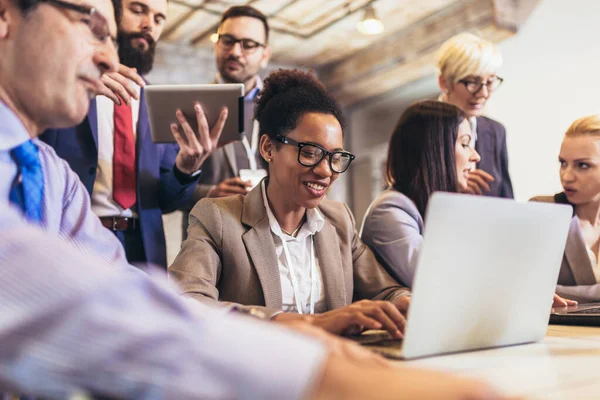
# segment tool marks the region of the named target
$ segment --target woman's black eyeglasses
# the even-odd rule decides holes
[[[355,157],[354,155],[346,151],[329,151],[319,145],[303,142],[298,142],[290,138],[279,135],[275,139],[284,144],[295,146],[298,148],[298,162],[302,165],[308,167],[313,167],[317,165],[327,156],[328,156],[329,165],[331,170],[337,173],[342,173],[346,171]]]

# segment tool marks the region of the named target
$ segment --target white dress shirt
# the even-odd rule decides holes
[[[478,138],[477,129],[477,122],[476,117],[470,117],[468,118],[471,129],[471,139],[470,143],[471,147],[475,148],[476,142]]]
[[[113,200],[113,167],[114,145],[114,102],[107,97],[98,95],[96,99],[97,105],[98,137],[98,162],[97,171],[92,193],[92,209],[97,216],[102,217],[137,217],[135,210],[135,205],[130,209],[124,209]],[[138,100],[131,98],[131,102],[133,126],[134,142],[137,136],[138,121],[140,104]],[[134,83],[139,97],[141,89]]]
[[[291,270],[298,284],[299,300],[303,307],[302,313],[310,314],[310,301],[312,285],[315,285],[314,293],[318,293],[314,308],[315,313],[321,313],[327,311],[322,276],[312,236],[321,230],[324,225],[324,218],[317,209],[306,209],[306,220],[295,238],[282,232],[281,228],[269,205],[264,180],[261,185],[263,198],[275,246],[278,263],[282,295],[282,312],[298,312],[292,283]],[[316,276],[311,279],[311,254],[313,250]],[[287,259],[284,249],[284,241],[288,249],[291,260]]]

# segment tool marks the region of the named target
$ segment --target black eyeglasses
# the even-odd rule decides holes
[[[481,91],[484,85],[485,85],[489,93],[498,88],[503,82],[503,78],[497,76],[492,78],[485,82],[466,79],[464,79],[457,82],[463,84],[466,88],[468,92],[474,95]]]
[[[97,8],[67,2],[60,0],[40,0],[43,2],[51,4],[61,8],[74,11],[89,17],[89,19],[82,19],[82,22],[87,25],[91,32],[97,40],[103,43],[110,38],[116,48],[115,40],[110,37],[109,27],[106,18],[95,9]]]
[[[226,49],[230,49],[234,47],[236,43],[240,43],[241,48],[243,52],[248,53],[252,53],[260,47],[265,47],[265,44],[246,38],[239,39],[231,35],[227,34],[218,34],[218,43]]]
[[[331,170],[337,173],[342,173],[346,171],[355,157],[354,155],[346,151],[329,151],[319,145],[303,142],[298,142],[290,138],[279,135],[275,139],[284,144],[290,145],[298,147],[298,162],[302,165],[308,167],[313,167],[317,165],[327,156],[329,156],[329,165]]]

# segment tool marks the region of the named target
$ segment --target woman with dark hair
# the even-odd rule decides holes
[[[379,260],[396,279],[409,287],[412,285],[419,252],[422,242],[423,222],[429,198],[434,191],[457,192],[465,191],[468,187],[469,174],[473,164],[479,161],[479,155],[472,145],[470,125],[464,112],[450,104],[437,101],[423,101],[410,106],[402,115],[391,137],[388,153],[386,176],[389,189],[383,192],[370,206],[363,223],[361,238],[374,252]]]
[[[423,101],[410,106],[402,115],[392,135],[388,152],[386,177],[389,189],[383,192],[370,206],[365,217],[361,231],[361,238],[373,251],[382,265],[400,282],[411,288],[415,273],[420,249],[423,241],[424,218],[429,198],[435,191],[456,192],[469,192],[469,176],[473,164],[479,161],[479,155],[473,146],[470,125],[465,113],[454,105],[437,101]],[[572,305],[577,303],[554,294],[554,306]]]
[[[343,149],[343,117],[339,107],[320,82],[311,74],[296,70],[280,70],[267,77],[256,107],[256,117],[260,126],[260,152],[268,166],[268,177],[245,196],[239,195],[218,199],[202,199],[190,213],[188,237],[175,261],[169,268],[170,277],[177,281],[183,295],[202,301],[231,303],[236,310],[282,321],[304,320],[333,333],[359,332],[364,329],[387,329],[394,337],[401,337],[409,301],[409,291],[400,285],[379,265],[370,249],[361,242],[356,231],[354,218],[346,205],[324,199],[326,192],[340,174],[347,170],[355,156]]]

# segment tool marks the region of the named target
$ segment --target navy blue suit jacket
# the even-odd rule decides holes
[[[514,198],[512,185],[508,169],[508,160],[506,140],[506,132],[504,126],[496,121],[486,117],[477,117],[477,133],[476,150],[481,155],[481,160],[476,167],[492,175],[496,180],[490,184],[491,191],[483,194],[495,197]]]
[[[175,159],[179,149],[176,144],[154,144],[151,137],[147,111],[142,90],[136,140],[136,173],[137,197],[136,210],[139,216],[142,239],[147,261],[166,268],[166,246],[162,218],[162,214],[174,211],[183,205],[192,194],[196,181],[181,183],[174,174]],[[92,100],[87,118],[75,128],[46,130],[40,138],[55,149],[58,155],[69,163],[70,167],[79,176],[91,197],[98,161],[98,133],[96,101]]]

